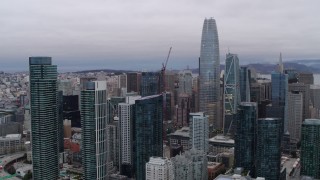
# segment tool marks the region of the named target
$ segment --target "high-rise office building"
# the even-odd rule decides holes
[[[127,92],[138,92],[136,93],[140,94],[141,78],[141,73],[139,72],[129,72],[131,73],[127,73]]]
[[[57,66],[52,64],[51,57],[29,57],[30,83],[30,96],[31,100],[30,104],[31,112],[31,131],[32,153],[33,175],[33,179],[41,180],[42,179],[57,179],[59,171],[58,168],[58,158],[59,160],[58,151],[59,146],[58,135],[58,103],[57,78]]]
[[[106,179],[108,175],[107,170],[107,129],[107,113],[106,102],[107,98],[106,83],[105,81],[88,81],[83,85],[83,89],[81,92],[81,114],[82,134],[81,138],[82,142],[81,144],[82,160],[83,169],[84,175],[83,174],[84,179],[96,179],[102,180]]]
[[[320,85],[311,85],[310,88],[310,99],[313,107],[319,110],[320,110]]]
[[[178,155],[174,157],[171,160],[173,164],[173,168],[175,180],[176,179],[193,180],[193,164],[192,160],[189,159],[183,155]]]
[[[200,112],[196,113],[190,113],[190,118],[189,122],[190,132],[189,130],[190,136],[190,143],[192,148],[203,151],[204,152],[208,152],[209,150],[209,134],[208,117],[203,112]]]
[[[144,97],[135,101],[135,118],[136,116],[135,125],[136,128],[135,133],[135,164],[136,180],[145,180],[145,165],[149,160],[150,157],[155,156],[162,157],[163,153],[163,135],[162,137],[163,129],[162,111],[163,105],[163,99],[162,95],[155,95]]]
[[[277,72],[272,72],[271,77],[272,88],[271,93],[272,106],[268,106],[266,111],[266,116],[269,117],[281,118],[282,128],[282,133],[287,131],[288,130],[287,115],[287,105],[288,101],[287,97],[288,89],[288,75],[286,74],[281,73]]]
[[[149,163],[148,161],[146,164],[146,180],[174,180],[173,166],[171,161],[168,159],[160,157],[150,157]]]
[[[224,85],[224,91],[225,91],[224,95],[225,95],[224,99],[225,105],[224,103],[225,114],[235,114],[237,111],[237,106],[240,101],[240,82],[239,75],[240,77],[239,70],[239,60],[237,55],[228,53],[226,56],[225,74],[224,79],[225,84]]]
[[[243,102],[239,104],[238,109],[236,121],[236,125],[235,146],[235,167],[240,167],[244,168],[245,171],[250,171],[250,175],[254,175],[255,152],[255,131],[256,127],[255,127],[257,119],[257,104],[253,102]]]
[[[319,179],[320,177],[320,124],[320,120],[318,119],[307,119],[303,122],[302,127],[301,148],[301,170],[300,174],[302,175],[309,176],[313,177],[315,179]]]
[[[64,135],[63,118],[63,93],[62,91],[58,91],[58,135],[59,149],[59,153],[62,153],[64,152]],[[61,155],[63,154],[59,154]]]
[[[293,91],[294,92],[288,92],[288,130],[290,137],[290,141],[297,143],[300,141],[301,135],[301,127],[303,119],[302,120],[303,110],[303,97],[302,93],[297,92]]]
[[[249,68],[247,67],[240,67],[240,98],[241,102],[250,102],[250,87],[251,73]]]
[[[257,120],[256,135],[256,177],[264,177],[269,180],[278,180],[280,176],[280,170],[281,150],[280,152],[281,146],[281,130],[282,126],[280,118],[262,118]]]
[[[184,71],[180,71],[178,75],[179,83],[178,94],[184,93],[185,95],[185,93],[189,95],[190,97],[192,94],[192,71],[190,70],[182,70]]]
[[[309,108],[310,102],[310,86],[309,84],[297,83],[291,83],[293,84],[289,84],[288,89],[289,92],[294,91],[299,92],[303,94],[303,119],[308,119],[310,116]]]
[[[120,119],[116,116],[112,122],[107,124],[107,160],[108,174],[116,173],[117,169],[119,169],[119,164],[120,166],[119,159],[119,153],[120,155],[119,148],[120,144],[119,137],[120,135],[118,131],[119,131],[119,125],[118,120]]]
[[[224,116],[225,114],[223,125],[224,134],[230,133],[233,134],[233,128],[230,128],[233,126],[234,116],[236,114],[237,110],[237,106],[240,101],[240,86],[239,75],[240,77],[239,70],[239,60],[237,55],[228,53],[226,56],[225,74],[224,77]]]
[[[76,127],[80,128],[81,126],[81,122],[79,106],[79,96],[77,95],[71,95],[69,96],[63,96],[63,119],[66,119],[71,120],[71,127]]]
[[[122,175],[125,175],[130,178],[133,176],[134,168],[134,160],[133,147],[135,140],[134,136],[135,128],[135,120],[134,103],[119,103],[119,109],[118,107],[119,115],[119,122],[120,144],[120,171]]]
[[[141,81],[141,89],[140,87],[141,92],[141,96],[143,97],[148,96],[155,95],[160,93],[160,73],[158,72],[142,72]]]
[[[298,82],[301,83],[311,85],[315,84],[314,83],[314,78],[312,73],[298,73],[297,78],[298,78]]]
[[[180,127],[189,126],[189,115],[191,107],[191,100],[189,95],[185,93],[180,93],[178,97],[178,104],[176,106],[176,115],[175,126]]]
[[[211,18],[206,20],[205,18],[202,31],[201,48],[199,64],[199,105],[200,103],[199,109],[201,112],[205,112],[208,116],[209,120],[209,125],[216,129],[222,129],[222,124],[220,124],[220,67],[219,46],[218,33],[216,24],[215,19]]]

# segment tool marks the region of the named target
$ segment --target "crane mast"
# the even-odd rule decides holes
[[[163,141],[166,142],[166,140],[167,132],[166,134],[167,129],[167,125],[168,121],[167,116],[167,96],[166,91],[169,89],[167,89],[166,74],[166,69],[169,58],[171,53],[172,47],[170,47],[167,57],[164,64],[163,62],[162,64],[161,75],[160,84],[161,92],[163,95]]]

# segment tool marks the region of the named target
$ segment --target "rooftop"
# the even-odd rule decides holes
[[[169,134],[169,136],[180,136],[189,138],[190,136],[189,135],[189,131],[190,131],[189,127],[182,127],[181,129],[177,130],[173,133]]]
[[[224,143],[233,144],[235,143],[234,139],[231,139],[230,137],[222,135],[218,135],[214,137],[209,140],[209,142]]]
[[[302,123],[305,125],[320,125],[320,119],[304,119],[306,120]]]

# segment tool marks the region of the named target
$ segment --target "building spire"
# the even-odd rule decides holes
[[[277,71],[280,73],[284,73],[284,68],[282,60],[282,53],[280,52],[279,62],[277,66]]]

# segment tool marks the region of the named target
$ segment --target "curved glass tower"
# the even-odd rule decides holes
[[[34,180],[51,179],[57,179],[58,177],[58,137],[58,102],[57,79],[57,66],[52,64],[51,57],[30,57],[29,60],[30,77],[31,117],[32,149],[33,178]]]
[[[220,71],[219,48],[219,44],[217,28],[215,20],[212,18],[209,19],[205,19],[203,27],[201,43],[201,48],[199,64],[199,99],[200,111],[206,113],[209,117],[209,125],[217,129],[222,129],[222,124],[220,120],[220,85]]]

